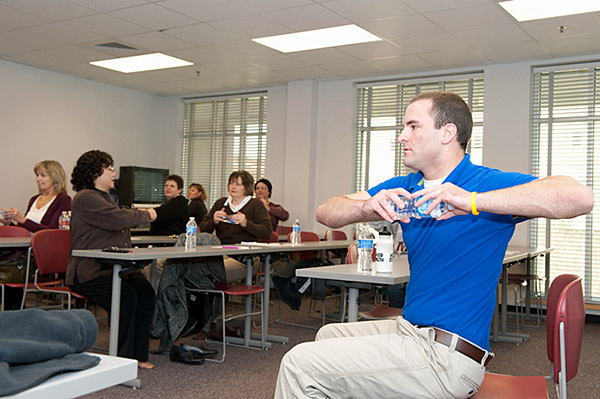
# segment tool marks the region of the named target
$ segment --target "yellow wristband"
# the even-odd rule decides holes
[[[473,215],[478,215],[479,213],[479,212],[476,207],[476,196],[477,192],[471,192],[471,210]]]

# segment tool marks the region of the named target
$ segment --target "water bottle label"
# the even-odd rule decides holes
[[[186,234],[196,234],[197,230],[197,227],[195,226],[186,226]]]
[[[421,216],[426,216],[425,213],[428,208],[430,203],[429,201],[430,200],[426,201],[420,206],[415,209],[417,209],[417,213]]]
[[[295,232],[299,232],[301,231],[301,227],[299,226],[293,226],[293,231]]]
[[[359,239],[357,248],[360,250],[361,249],[368,249],[372,250],[373,248],[373,240],[363,239]]]

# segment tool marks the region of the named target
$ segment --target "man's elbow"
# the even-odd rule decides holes
[[[593,209],[595,200],[593,190],[589,187],[585,186],[581,189],[581,193],[578,196],[578,205],[581,210],[581,214],[586,214],[590,213]]]

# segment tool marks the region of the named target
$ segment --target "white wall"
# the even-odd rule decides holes
[[[1,183],[0,207],[15,207],[24,212],[28,199],[38,191],[32,168],[40,160],[55,159],[63,165],[68,178],[77,159],[83,152],[92,149],[100,149],[112,154],[117,168],[122,165],[135,165],[168,168],[176,172],[176,141],[178,125],[178,99],[162,98],[87,80],[0,60],[0,168],[2,172]],[[74,194],[69,183],[69,194]]]

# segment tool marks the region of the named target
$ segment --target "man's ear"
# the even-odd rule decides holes
[[[457,135],[457,129],[456,125],[452,123],[448,123],[442,127],[442,144],[446,145],[450,143],[455,139],[458,140]]]

